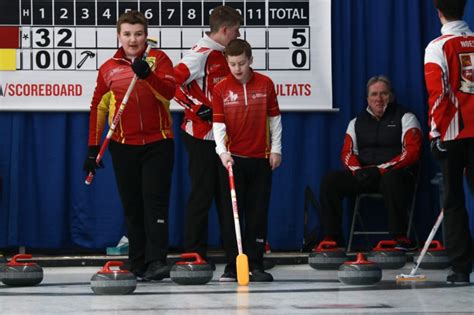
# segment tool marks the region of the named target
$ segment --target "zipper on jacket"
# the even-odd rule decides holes
[[[141,109],[139,99],[138,94],[135,90],[134,92],[137,104],[139,116],[140,121],[140,125],[142,136],[143,137],[142,140],[143,144],[146,144],[145,137],[144,138],[144,133],[143,122]]]
[[[244,96],[244,100],[245,106],[248,106],[247,97],[246,82],[244,85],[243,83]]]

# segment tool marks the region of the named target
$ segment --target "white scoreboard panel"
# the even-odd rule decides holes
[[[331,41],[331,0],[325,0],[233,0],[222,1],[188,0],[0,0],[0,38],[9,38],[8,43],[0,44],[0,110],[88,111],[94,87],[98,68],[106,60],[111,57],[119,46],[116,36],[116,19],[122,13],[135,9],[143,12],[149,22],[149,36],[158,38],[158,47],[166,52],[175,65],[190,47],[196,43],[208,29],[209,16],[215,6],[224,4],[234,7],[244,16],[240,35],[252,45],[254,57],[253,68],[270,76],[275,83],[280,105],[283,110],[332,110]],[[173,104],[172,109],[178,109],[179,105]]]

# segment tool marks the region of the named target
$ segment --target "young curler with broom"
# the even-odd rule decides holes
[[[281,140],[282,128],[280,112],[273,82],[270,78],[252,70],[252,53],[250,45],[243,39],[235,39],[229,43],[225,49],[225,56],[231,72],[214,87],[212,104],[213,112],[213,131],[216,144],[216,151],[223,163],[219,170],[222,186],[222,210],[220,214],[222,239],[228,262],[220,281],[237,281],[242,285],[246,285],[250,270],[250,282],[265,282],[274,280],[272,275],[263,270],[263,254],[266,241],[268,208],[270,196],[272,172],[281,164]],[[243,251],[248,257],[248,261],[236,244],[239,240],[240,233],[239,210],[242,217]],[[234,176],[235,178],[235,190],[238,197],[238,208],[235,193],[232,190],[232,199],[228,192],[232,189]],[[230,179],[230,190],[227,179],[228,175]],[[235,223],[236,228],[234,233],[232,227]]]

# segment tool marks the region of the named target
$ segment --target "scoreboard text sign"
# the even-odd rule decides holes
[[[275,83],[280,105],[283,110],[332,110],[331,43],[331,0],[299,0],[295,1],[269,0],[210,1],[202,0],[41,0],[1,0],[0,8],[0,110],[50,110],[57,111],[88,110],[94,88],[98,68],[106,60],[111,57],[119,46],[116,36],[116,19],[121,14],[134,9],[142,11],[149,22],[149,36],[158,38],[158,47],[166,52],[175,65],[186,51],[196,43],[208,29],[209,16],[215,6],[225,4],[233,7],[241,13],[244,21],[241,27],[241,37],[246,39],[252,45],[254,58],[253,68],[271,77]],[[173,104],[173,108],[178,109],[179,105]]]

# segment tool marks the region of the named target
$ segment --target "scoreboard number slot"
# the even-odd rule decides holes
[[[97,70],[101,63],[92,61],[92,53],[97,62],[97,50],[108,51],[119,47],[115,27],[117,17],[122,13],[138,8],[146,17],[153,34],[158,37],[158,47],[177,58],[194,45],[202,33],[208,30],[209,16],[216,6],[222,5],[224,1],[170,0],[94,0],[20,0],[19,7],[21,14],[18,18],[22,35],[22,44],[25,49],[33,48],[32,62],[29,67],[21,70]],[[265,50],[256,54],[263,60],[255,61],[260,71],[310,70],[310,46],[309,1],[299,0],[295,2],[271,1],[244,0],[232,1],[225,2],[244,16],[240,37],[247,39],[255,50]],[[90,51],[83,63],[81,54],[85,51]],[[29,20],[31,26],[21,25]],[[93,68],[88,66],[93,63],[97,65]],[[101,53],[101,61],[105,54]]]

